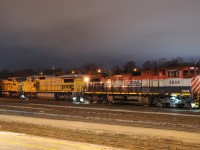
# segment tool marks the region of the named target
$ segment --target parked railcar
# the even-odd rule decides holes
[[[20,97],[21,94],[23,90],[23,85],[22,83],[27,79],[24,77],[11,77],[13,78],[9,78],[1,81],[0,86],[2,96],[3,95],[13,97]]]
[[[196,68],[192,67],[182,67],[184,68],[179,68],[161,69],[156,71],[150,70],[145,70],[138,74],[133,74],[115,75],[108,78],[103,78],[99,77],[99,83],[92,84],[92,88],[88,86],[88,91],[85,92],[85,95],[91,99],[95,100],[99,100],[107,98],[110,102],[122,101],[125,102],[147,105],[165,106],[178,107],[189,107],[191,100],[191,95],[192,91],[191,90],[192,86],[191,82],[192,78],[196,75]],[[90,82],[86,85],[90,85]]]
[[[61,99],[69,100],[72,99],[72,96],[78,96],[82,94],[83,94],[84,88],[85,87],[84,82],[82,79],[82,75],[67,75],[59,76],[59,77],[43,75],[44,76],[37,76],[39,77],[35,80],[36,84],[36,87],[37,97],[42,97],[42,98],[46,97],[50,98],[54,98],[58,100]]]

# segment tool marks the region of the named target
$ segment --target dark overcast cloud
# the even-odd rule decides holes
[[[67,67],[79,65],[89,62],[94,62],[108,66],[112,66],[115,64],[122,64],[129,60],[133,60],[137,63],[141,63],[148,59],[158,59],[164,57],[169,58],[182,57],[187,58],[200,56],[200,29],[200,0],[14,0],[0,0],[0,48],[1,52],[0,63],[0,69],[5,68],[13,69],[24,68],[48,67],[53,65],[63,67]]]

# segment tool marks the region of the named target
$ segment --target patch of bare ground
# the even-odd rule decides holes
[[[5,131],[9,131],[28,134],[47,137],[59,139],[66,140],[96,144],[114,147],[134,150],[135,149],[144,149],[153,150],[157,149],[170,150],[176,150],[180,149],[182,150],[186,149],[195,150],[200,149],[200,143],[191,142],[168,138],[155,137],[136,135],[123,134],[115,133],[97,132],[89,130],[75,129],[66,129],[41,125],[29,124],[25,123],[0,121],[0,130]]]

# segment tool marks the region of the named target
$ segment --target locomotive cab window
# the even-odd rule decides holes
[[[45,80],[45,77],[39,77],[40,80]]]
[[[195,75],[195,70],[190,70],[190,74],[193,75]]]
[[[15,80],[18,82],[26,81],[26,78],[24,77],[17,77]]]
[[[184,77],[188,76],[188,72],[189,74],[188,70],[183,70],[183,75]]]
[[[64,83],[74,82],[74,79],[64,79]]]
[[[90,82],[100,82],[100,78],[92,78],[91,80],[90,78]]]

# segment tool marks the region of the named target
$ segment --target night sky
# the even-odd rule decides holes
[[[169,59],[171,58],[182,57],[186,59],[198,58],[200,54],[200,0],[0,0],[0,69],[16,69],[53,67],[51,66],[66,68],[76,66],[80,66],[88,62],[93,62],[101,64],[105,67],[111,67],[117,65],[122,65],[126,62],[132,60],[140,65],[147,60],[156,60],[163,57]]]

